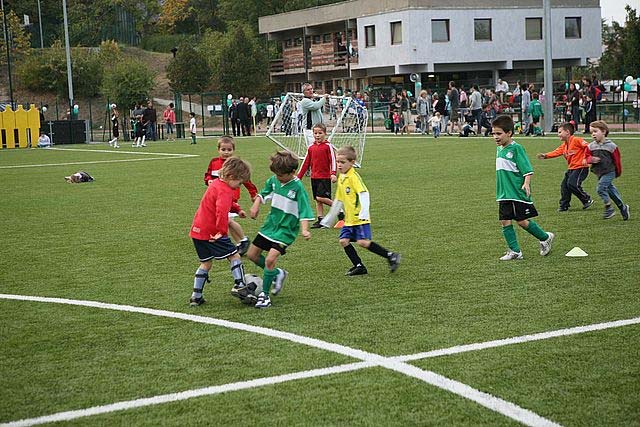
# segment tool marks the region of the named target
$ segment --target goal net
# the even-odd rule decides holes
[[[346,145],[351,145],[357,152],[356,166],[360,167],[363,159],[368,118],[368,110],[351,96],[330,96],[322,110],[323,122],[327,128],[328,141],[337,149]],[[297,93],[287,93],[283,101],[276,107],[277,111],[267,131],[266,136],[282,148],[292,153],[302,160],[306,154],[307,148],[313,141],[312,132],[307,131],[305,137],[306,125],[306,119],[301,110],[300,102],[303,98],[303,94]]]

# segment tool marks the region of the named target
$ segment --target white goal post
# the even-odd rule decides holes
[[[322,110],[323,122],[327,128],[328,141],[337,149],[346,145],[351,145],[357,152],[356,166],[360,167],[362,163],[365,145],[368,117],[368,110],[351,96],[330,96]],[[305,157],[307,150],[307,140],[304,134],[304,122],[298,102],[303,99],[304,94],[291,92],[286,95],[278,107],[276,103],[277,111],[267,130],[266,136],[282,148],[292,153],[301,159]]]

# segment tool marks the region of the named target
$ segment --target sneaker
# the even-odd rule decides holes
[[[352,267],[352,268],[348,270],[345,274],[347,276],[351,276],[364,275],[368,273],[366,267],[360,264],[360,265]]]
[[[204,298],[202,297],[198,298],[191,298],[189,303],[190,307],[194,307],[199,306],[205,303],[206,302]]]
[[[612,218],[615,214],[615,211],[612,206],[608,206],[610,207],[606,207],[604,212],[603,219],[608,219]]]
[[[557,212],[566,212],[570,209],[566,208],[559,208],[558,207]]]
[[[625,204],[621,210],[621,214],[624,221],[628,220],[630,216],[629,209],[630,209],[628,203],[626,206]]]
[[[247,288],[246,284],[236,284],[232,287],[231,291],[231,295],[237,298],[242,299],[246,298],[250,293],[248,288]]]
[[[522,252],[516,252],[509,249],[503,256],[498,259],[502,261],[515,260],[519,260],[523,259],[523,257]]]
[[[318,220],[311,224],[310,228],[315,229],[323,228],[322,227],[321,223],[321,218],[318,219]]]
[[[120,148],[120,145],[115,145],[112,147],[116,148]]]
[[[555,237],[555,233],[548,232],[548,237],[545,241],[540,241],[540,254],[541,256],[545,256],[549,253],[551,249],[552,243]]]
[[[392,252],[388,258],[389,266],[390,270],[392,273],[396,271],[399,265],[401,260],[401,256],[399,253],[393,252]]]
[[[255,306],[255,308],[261,308],[259,309],[267,308],[271,306],[271,302],[269,296],[265,295],[264,292],[261,292],[258,297]]]
[[[583,209],[587,209],[593,205],[594,201],[593,199],[589,199],[583,206]]]
[[[244,256],[247,252],[250,245],[250,243],[248,239],[244,240],[242,240],[236,245],[237,249],[240,256]]]
[[[288,272],[284,269],[278,268],[278,273],[275,279],[274,280],[274,286],[272,292],[276,296],[281,290],[284,284],[284,283],[288,276]]]

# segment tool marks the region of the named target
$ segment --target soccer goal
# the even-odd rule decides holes
[[[360,167],[363,159],[368,119],[367,109],[351,96],[330,96],[323,109],[323,122],[327,128],[328,141],[337,149],[345,145],[350,145],[355,148],[357,155],[356,166]],[[307,147],[307,140],[304,133],[305,125],[305,119],[301,111],[300,102],[303,98],[303,94],[297,93],[287,93],[284,99],[277,108],[277,112],[267,131],[266,136],[282,148],[294,154],[301,159],[306,155]]]

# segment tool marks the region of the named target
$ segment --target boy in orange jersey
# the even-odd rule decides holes
[[[242,295],[248,292],[245,281],[244,270],[238,250],[228,236],[229,211],[240,208],[234,202],[234,190],[239,189],[240,185],[250,179],[250,165],[243,160],[234,157],[227,160],[221,169],[219,179],[212,180],[200,202],[199,207],[194,217],[190,232],[200,263],[199,267],[195,274],[193,291],[190,301],[192,307],[198,306],[204,303],[203,290],[205,283],[210,281],[209,274],[214,259],[220,260],[227,259],[231,265],[231,271],[235,284],[232,290],[232,294]]]
[[[537,159],[545,159],[564,156],[568,164],[568,169],[561,184],[561,193],[560,206],[557,212],[565,212],[569,210],[572,193],[581,201],[584,210],[589,208],[594,202],[590,195],[585,192],[582,187],[582,183],[587,177],[589,173],[589,166],[587,162],[587,153],[588,143],[583,139],[573,135],[575,130],[571,123],[565,123],[558,128],[558,136],[563,143],[553,151],[546,153],[538,153]]]
[[[331,184],[336,182],[336,163],[334,149],[330,143],[326,140],[326,128],[324,124],[318,123],[313,128],[314,143],[308,147],[307,152],[302,165],[297,174],[297,178],[301,180],[309,168],[311,168],[311,181],[313,197],[316,202],[317,221],[312,224],[310,228],[321,228],[320,223],[324,216],[324,205],[332,206],[331,189]]]
[[[210,162],[207,170],[204,176],[204,181],[207,186],[216,179],[219,178],[219,172],[226,160],[233,156],[235,151],[235,142],[231,136],[222,136],[218,141],[218,149],[219,157],[213,158]],[[240,209],[239,211],[230,213],[229,218],[229,229],[232,236],[237,243],[238,252],[241,256],[245,255],[249,247],[250,242],[239,223],[232,219],[236,216],[245,217],[245,212]],[[252,201],[257,196],[257,187],[249,180],[242,183],[248,191]],[[234,189],[234,197],[233,201],[237,204],[240,198],[240,188]]]

